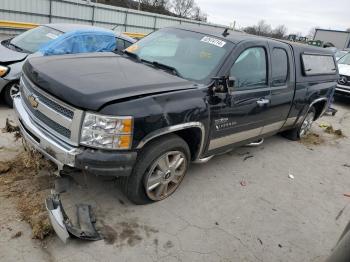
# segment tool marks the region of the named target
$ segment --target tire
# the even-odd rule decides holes
[[[311,127],[316,115],[316,111],[314,107],[311,107],[304,118],[301,124],[296,127],[293,129],[283,132],[283,134],[282,135],[291,140],[296,141],[300,140],[303,137],[307,135],[311,128]],[[307,125],[306,127],[305,129],[305,125]],[[311,119],[311,123],[310,121]]]
[[[146,204],[162,200],[174,193],[182,181],[187,171],[190,160],[190,151],[188,145],[183,139],[176,135],[171,134],[152,141],[148,144],[145,147],[139,154],[132,173],[129,177],[120,178],[120,184],[124,193],[130,201],[136,204]],[[174,164],[173,167],[169,167],[163,168],[164,161],[168,160],[168,164]],[[181,164],[177,169],[175,163],[181,163]],[[158,186],[154,181],[161,181]],[[152,188],[152,190],[147,190],[147,188]],[[165,189],[164,194],[158,192],[163,192]],[[167,184],[166,189],[165,188],[165,184]]]
[[[14,95],[19,92],[18,83],[16,82],[12,82],[5,86],[3,93],[3,97],[6,104],[11,108],[13,107],[13,100],[12,95]]]

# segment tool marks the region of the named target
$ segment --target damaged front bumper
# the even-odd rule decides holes
[[[62,170],[64,165],[74,167],[75,163],[75,159],[83,150],[80,148],[73,147],[65,143],[63,143],[53,136],[50,135],[46,132],[40,127],[35,124],[32,120],[30,116],[25,109],[21,99],[20,95],[14,97],[13,102],[14,106],[14,110],[16,114],[20,131],[25,140],[30,146],[34,148],[41,153],[47,158],[53,162],[57,165],[59,170]]]
[[[91,207],[92,206],[84,204],[80,204],[76,206],[77,216],[77,224],[73,225],[71,221],[66,214],[63,208],[60,198],[59,194],[53,192],[45,201],[46,208],[48,212],[50,221],[53,228],[56,233],[65,244],[70,236],[81,239],[93,241],[102,239],[100,235],[95,228],[94,224],[97,222],[92,214]]]
[[[47,158],[56,164],[59,170],[63,170],[65,166],[81,170],[85,170],[94,175],[109,176],[119,177],[120,176],[129,176],[131,173],[137,157],[137,151],[117,151],[99,150],[82,147],[75,147],[68,144],[49,133],[33,121],[32,117],[25,108],[20,95],[19,95],[14,98],[14,109],[17,116],[20,131],[27,144],[41,153]]]

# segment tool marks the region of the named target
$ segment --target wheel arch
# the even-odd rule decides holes
[[[313,120],[316,120],[322,116],[325,112],[327,108],[328,100],[327,98],[323,97],[321,98],[315,99],[314,101],[310,103],[308,110],[309,111],[311,107],[314,107],[316,111],[315,119]]]
[[[204,125],[200,122],[189,122],[186,123],[170,126],[154,131],[144,137],[139,143],[136,148],[141,149],[147,144],[155,139],[159,138],[165,135],[171,134],[175,134],[185,140],[189,147],[191,152],[191,157],[193,161],[199,158],[202,152],[204,147],[205,131]]]

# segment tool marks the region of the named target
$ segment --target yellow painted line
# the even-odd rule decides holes
[[[122,33],[130,37],[135,38],[142,38],[146,36],[148,34],[140,33],[126,32]]]
[[[33,23],[17,22],[14,21],[0,20],[0,28],[6,28],[23,29],[31,29],[36,27],[40,24]]]

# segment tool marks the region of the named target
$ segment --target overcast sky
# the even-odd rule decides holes
[[[259,20],[263,19],[274,27],[283,23],[288,29],[288,33],[295,33],[300,32],[305,35],[309,33],[310,29],[314,27],[329,29],[344,30],[350,27],[350,0],[261,0],[195,0],[202,10],[208,14],[209,22],[228,25],[235,20],[238,26],[242,27],[256,24]]]

